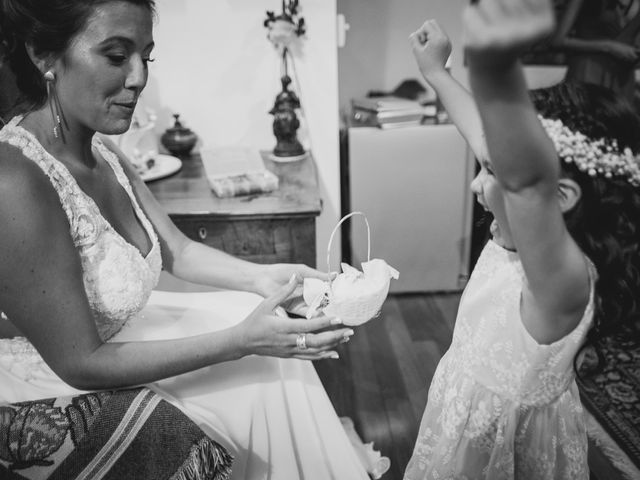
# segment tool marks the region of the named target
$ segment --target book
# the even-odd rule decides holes
[[[382,112],[378,113],[371,111],[354,108],[352,114],[352,119],[354,124],[365,126],[377,126],[381,128],[391,128],[394,126],[419,125],[435,117],[432,115],[399,112],[392,115],[388,115],[389,112]]]
[[[352,100],[352,105],[357,108],[379,112],[394,111],[400,110],[417,112],[421,112],[423,108],[421,104],[417,101],[393,96],[382,96],[380,97],[372,97],[356,98]]]
[[[377,126],[381,128],[391,128],[403,126],[418,125],[422,123],[425,118],[433,118],[437,113],[437,108],[435,104],[431,104],[423,105],[416,101],[395,97],[383,97],[361,98],[352,100],[352,118],[355,123],[368,126]]]
[[[379,128],[384,129],[390,129],[406,127],[417,126],[422,125],[422,121],[402,121],[400,122],[392,122],[379,125],[378,126]]]
[[[279,185],[278,177],[266,168],[263,160],[258,150],[245,147],[230,146],[211,149],[205,149],[200,152],[206,176],[210,186],[216,195],[222,198],[259,193],[266,193],[276,190]]]

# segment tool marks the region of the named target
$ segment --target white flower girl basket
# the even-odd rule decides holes
[[[329,316],[339,317],[345,325],[354,326],[362,324],[378,315],[384,301],[387,297],[391,278],[398,278],[399,272],[390,266],[382,259],[370,259],[370,228],[366,216],[361,212],[352,212],[341,219],[334,229],[329,240],[327,252],[327,272],[331,271],[330,255],[333,238],[341,224],[352,216],[361,215],[364,219],[367,229],[367,261],[362,264],[362,272],[345,263],[341,263],[342,273],[338,274],[333,280],[325,282],[318,279],[308,278],[304,279],[303,298],[309,307],[307,319],[317,315],[320,311]]]

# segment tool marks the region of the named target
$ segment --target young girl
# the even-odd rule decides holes
[[[411,36],[414,52],[426,80],[433,86],[480,162],[481,168],[471,187],[482,206],[493,214],[492,238],[484,248],[461,300],[452,343],[435,373],[415,449],[404,476],[406,480],[443,478],[524,479],[588,479],[586,430],[573,368],[574,358],[589,335],[595,341],[599,336],[632,329],[639,312],[632,294],[639,288],[640,170],[631,149],[638,149],[637,140],[617,127],[628,121],[627,132],[640,127],[630,110],[586,86],[561,86],[534,95],[546,109],[540,118],[531,101],[517,57],[524,50],[551,33],[555,23],[550,0],[482,0],[466,9],[464,18],[471,85],[474,98],[443,69],[451,47],[436,22],[428,21]]]

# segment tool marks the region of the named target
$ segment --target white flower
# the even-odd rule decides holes
[[[580,132],[572,131],[559,120],[548,119],[538,116],[547,133],[553,142],[556,150],[561,159],[567,163],[574,163],[580,171],[586,172],[591,176],[602,174],[606,178],[611,178],[615,175],[625,177],[630,184],[636,187],[640,187],[640,160],[628,147],[620,152],[616,140],[608,141],[602,139],[592,140]]]
[[[296,27],[293,23],[285,19],[277,19],[270,23],[269,26],[268,38],[277,48],[288,47],[297,36]]]

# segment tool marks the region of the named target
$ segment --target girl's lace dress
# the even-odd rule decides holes
[[[405,472],[405,480],[432,479],[588,479],[586,430],[573,368],[573,358],[584,340],[593,318],[593,287],[596,276],[595,269],[587,259],[592,284],[590,298],[582,319],[573,331],[561,339],[549,345],[538,344],[525,329],[520,317],[520,302],[524,273],[518,256],[489,241],[479,259],[461,300],[451,346],[441,360],[434,375],[414,452]]]
[[[368,479],[366,474],[310,362],[254,356],[209,367],[148,385],[188,415],[216,440],[225,445],[235,458],[231,479],[317,480]],[[153,245],[146,256],[122,238],[103,217],[94,201],[83,192],[65,166],[46,151],[33,135],[19,125],[21,118],[16,117],[0,131],[0,140],[18,148],[26,158],[36,163],[48,177],[59,195],[61,205],[69,221],[71,235],[82,262],[84,286],[100,336],[104,341],[139,341],[177,338],[224,329],[241,322],[262,301],[258,295],[241,292],[184,293],[154,291],[161,269],[160,244],[151,224],[140,207],[116,155],[96,136],[92,147],[111,167],[119,183],[129,196],[133,208]],[[0,340],[0,404],[70,395],[79,392],[67,385],[48,367],[27,339],[19,337]]]

